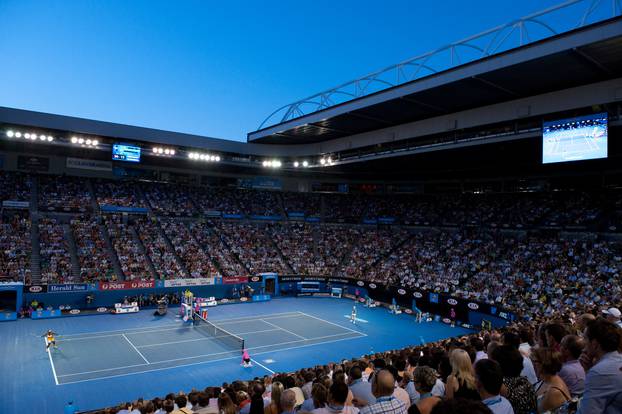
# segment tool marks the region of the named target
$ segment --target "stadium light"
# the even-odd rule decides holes
[[[295,168],[298,168],[300,164],[299,163],[298,161],[295,161],[293,165],[294,165]]]
[[[14,137],[14,131],[10,130],[9,129],[6,133],[7,137],[11,138]]]
[[[71,142],[74,144],[78,143],[78,138],[74,136],[71,138]]]
[[[82,138],[79,138],[78,141],[79,144],[82,144],[86,141]]]
[[[320,160],[320,164],[323,165],[327,164],[326,163],[326,159],[325,158],[321,158]]]
[[[309,166],[309,164],[307,160],[304,160],[302,164],[305,168]]]
[[[54,139],[54,137],[52,136],[47,136],[47,140],[48,142],[52,142]],[[95,142],[97,142],[96,140]]]
[[[189,152],[187,157],[191,159],[198,160],[212,162],[218,162],[221,160],[220,156],[194,152]],[[175,154],[175,150],[171,149],[169,153],[169,155],[173,155]]]
[[[24,137],[26,138],[24,139],[30,139],[30,133],[25,133]]]
[[[15,137],[17,138],[21,138],[22,137],[22,133],[18,131],[18,132],[15,133]]]

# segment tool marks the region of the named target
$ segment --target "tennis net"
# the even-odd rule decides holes
[[[231,350],[236,350],[241,352],[244,348],[244,339],[217,326],[205,319],[195,312],[194,315],[194,328],[209,337],[211,337]]]

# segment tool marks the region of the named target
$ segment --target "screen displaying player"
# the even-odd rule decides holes
[[[543,133],[542,160],[543,164],[604,158],[608,156],[608,113],[600,113],[585,116],[548,122],[543,122]]]

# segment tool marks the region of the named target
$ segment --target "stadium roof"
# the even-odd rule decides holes
[[[448,114],[467,109],[500,103],[521,98],[617,78],[622,71],[622,17],[618,16],[499,53],[351,100],[290,119],[292,111],[280,123],[248,133],[248,142],[287,145],[316,143]],[[304,101],[293,104],[300,109]],[[337,88],[326,93],[339,92]]]

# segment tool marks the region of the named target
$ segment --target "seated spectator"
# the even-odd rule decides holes
[[[219,414],[236,414],[236,408],[234,403],[229,394],[223,391],[218,398],[218,404]]]
[[[531,359],[523,355],[523,368],[520,374],[528,379],[531,384],[536,384],[538,381],[534,367]],[[508,345],[513,347],[518,350],[520,346],[520,337],[513,332],[505,332],[502,337],[504,345]]]
[[[584,391],[584,386],[586,373],[579,361],[582,352],[585,345],[581,338],[575,335],[567,335],[560,341],[560,351],[562,363],[562,367],[559,373],[560,378],[565,382],[572,396],[581,396]]]
[[[560,407],[571,398],[570,393],[565,383],[557,374],[560,370],[562,366],[559,353],[550,348],[535,348],[532,353],[532,358],[538,377],[541,381],[536,388],[536,393],[538,400],[538,412],[543,413],[547,411],[554,410]]]
[[[347,385],[341,381],[336,381],[330,386],[328,397],[328,403],[325,407],[313,409],[313,414],[356,414],[360,411],[358,408],[351,406],[345,404],[348,397],[349,390]]]
[[[441,400],[441,398],[432,394],[432,390],[435,384],[437,379],[435,371],[431,368],[426,366],[419,366],[414,370],[413,377],[413,382],[416,390],[420,396],[417,402],[408,409],[408,414],[414,414],[418,413],[423,414],[429,414],[432,410]]]
[[[503,373],[499,364],[493,360],[486,359],[482,359],[475,364],[475,373],[477,388],[483,403],[495,414],[515,414],[512,406],[506,398],[500,395],[501,388],[503,384]]]
[[[578,414],[590,414],[594,413],[613,414],[622,412],[622,355],[619,351],[622,338],[621,330],[613,323],[600,318],[589,323],[585,331],[586,349],[588,356],[594,361],[594,365],[587,372],[585,384],[585,391],[579,406]]]
[[[376,398],[376,402],[365,407],[360,411],[363,414],[406,414],[407,408],[403,402],[393,396],[395,385],[395,380],[392,374],[386,370],[380,370],[377,374],[373,376],[372,385],[372,393]]]
[[[350,383],[349,387],[353,395],[355,405],[362,406],[375,403],[376,399],[372,392],[371,384],[362,378],[362,371],[359,365],[354,365],[349,372],[349,379]]]
[[[508,399],[513,408],[515,414],[530,414],[537,412],[537,397],[534,388],[527,378],[520,375],[523,368],[523,355],[511,345],[502,345],[495,348],[491,355],[491,359],[499,363],[503,374],[503,384],[500,394]]]
[[[476,388],[474,373],[471,360],[467,352],[462,349],[454,349],[450,354],[450,363],[452,368],[452,372],[447,379],[446,392],[446,396],[448,399],[455,398],[463,398],[467,399],[480,400],[479,394]]]
[[[295,392],[291,389],[286,389],[281,396],[281,400],[282,414],[295,414],[296,412],[297,400]],[[230,413],[225,413],[228,414]]]

